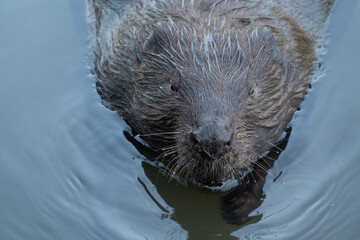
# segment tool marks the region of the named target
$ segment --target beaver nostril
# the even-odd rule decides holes
[[[197,152],[202,152],[202,150],[203,152],[202,147],[200,143],[196,137],[196,135],[195,134],[191,134],[191,137],[190,138],[192,142],[194,150]]]
[[[225,142],[219,140],[213,139],[213,140],[198,142],[198,143],[194,145],[194,150],[203,155],[211,159],[216,159],[227,153],[231,150],[231,146]]]
[[[231,150],[231,134],[225,129],[229,129],[225,125],[215,121],[211,121],[201,125],[197,131],[193,133],[191,137],[193,144],[194,150],[209,159],[216,159],[220,157]]]
[[[227,141],[224,147],[224,151],[227,153],[228,152],[230,152],[231,148],[231,141]]]

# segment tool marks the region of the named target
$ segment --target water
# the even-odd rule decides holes
[[[260,215],[251,224],[240,226],[227,224],[221,217],[219,199],[226,194],[191,186],[185,187],[158,174],[158,168],[148,161],[124,136],[124,130],[129,132],[129,127],[114,113],[101,106],[94,87],[95,80],[89,73],[90,60],[89,56],[85,1],[12,0],[0,2],[0,63],[1,69],[0,112],[0,239],[8,240],[75,239],[259,239],[357,239],[360,233],[359,223],[360,219],[360,189],[357,185],[360,180],[360,127],[360,97],[358,93],[360,86],[360,27],[360,4],[355,0],[339,2],[334,9],[330,29],[330,38],[323,64],[326,68],[326,74],[313,84],[313,88],[293,121],[293,129],[288,146],[270,171],[264,190],[266,196],[262,204],[252,215]],[[271,180],[282,173],[278,180]]]

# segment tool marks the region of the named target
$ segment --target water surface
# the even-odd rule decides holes
[[[316,82],[293,121],[293,129],[288,146],[270,171],[264,190],[266,196],[262,204],[253,214],[261,216],[246,226],[229,225],[221,218],[219,199],[225,194],[190,186],[186,187],[159,174],[156,166],[145,158],[124,136],[124,131],[130,130],[120,117],[100,105],[94,86],[95,80],[90,74],[91,59],[88,47],[89,34],[87,29],[85,1],[12,0],[0,2],[0,63],[1,69],[0,112],[0,239],[8,240],[75,239],[201,239],[357,239],[360,234],[360,189],[358,185],[360,181],[360,106],[360,67],[360,4],[355,0],[339,2],[335,7],[329,28],[330,34],[327,54],[323,58],[322,62],[326,73]],[[276,182],[271,181],[282,172]]]

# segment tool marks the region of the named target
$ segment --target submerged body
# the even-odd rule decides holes
[[[328,15],[334,0],[274,1],[207,0],[201,1],[182,0],[122,1],[88,0],[90,25],[92,29],[95,60],[94,67],[98,78],[97,89],[105,106],[118,112],[128,123],[152,148],[172,157],[172,170],[178,175],[208,185],[218,185],[252,166],[265,153],[273,146],[283,133],[304,98],[317,65],[318,56],[322,49],[321,40]]]

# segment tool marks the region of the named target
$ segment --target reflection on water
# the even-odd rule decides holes
[[[253,168],[253,171],[245,175],[240,185],[236,187],[236,189],[229,194],[224,196],[221,200],[222,208],[221,207],[223,217],[227,223],[241,225],[255,223],[261,220],[263,214],[251,215],[251,214],[255,209],[259,207],[264,200],[265,196],[263,190],[264,185],[266,181],[266,177],[280,155],[285,149],[289,139],[291,131],[290,127],[284,139],[271,149],[269,153],[258,161]],[[277,177],[272,180],[275,182]]]
[[[251,213],[260,206],[264,199],[263,188],[268,174],[268,170],[272,168],[280,155],[285,149],[291,133],[291,127],[286,132],[284,139],[271,149],[267,155],[259,160],[253,167],[253,171],[248,173],[240,179],[238,184],[226,191],[221,191],[221,194],[217,193],[218,188],[203,189],[203,186],[191,186],[195,189],[203,191],[207,191],[215,196],[214,201],[210,206],[215,206],[220,204],[221,215],[225,222],[218,218],[219,212],[217,208],[215,212],[213,212],[214,216],[209,217],[208,219],[216,219],[220,220],[210,230],[218,232],[219,227],[227,223],[241,226],[257,222],[261,220],[262,214],[252,216]],[[162,164],[158,166],[161,162],[166,161],[161,154],[152,151],[127,132],[124,132],[125,137],[129,140],[144,157],[152,162],[145,161],[143,165],[147,177],[155,186],[158,192],[168,205],[172,206],[176,211],[170,216],[168,210],[156,201],[156,198],[152,196],[144,183],[140,180],[145,190],[154,201],[164,212],[166,216],[170,217],[180,223],[185,229],[186,223],[191,222],[190,226],[193,228],[204,220],[204,214],[200,211],[199,207],[194,206],[194,200],[187,204],[182,201],[173,201],[172,197],[178,195],[181,190],[177,188],[185,189],[186,192],[191,191],[189,185],[195,185],[189,182],[184,185],[173,179],[169,176],[168,169]],[[172,188],[173,194],[169,194],[168,186],[172,180],[179,186]],[[213,207],[208,206],[204,208],[205,204],[199,204],[207,215]],[[201,197],[199,202],[207,203],[210,197]],[[184,215],[184,210],[178,211],[185,205],[188,210]],[[277,177],[272,176],[275,183]],[[205,231],[209,231],[207,224]],[[184,217],[177,218],[180,214]],[[200,229],[201,225],[195,228]],[[176,206],[171,205],[172,202]],[[196,208],[196,212],[192,211]],[[195,216],[199,216],[195,220]]]
[[[234,189],[223,191],[214,191],[191,185],[187,187],[160,174],[158,166],[144,157],[123,134],[130,130],[120,117],[101,106],[94,88],[94,78],[88,75],[90,62],[84,1],[15,0],[11,1],[0,1],[0,64],[1,68],[0,107],[0,239],[104,239],[240,239],[356,239],[360,233],[358,226],[360,206],[358,199],[360,191],[356,184],[360,179],[359,149],[360,141],[359,127],[360,115],[358,90],[360,86],[359,76],[360,32],[358,25],[360,18],[360,5],[356,0],[338,2],[334,12],[327,55],[322,59],[327,73],[315,83],[300,111],[296,115],[287,149],[273,165],[265,181],[257,180],[259,188],[251,208],[257,208],[249,215],[254,216],[250,224],[240,226],[226,223],[221,214],[226,218],[239,219],[239,215],[226,215],[230,212],[240,213],[245,208],[238,208],[243,202],[240,194],[229,195]],[[273,182],[274,176],[279,176],[277,181]],[[225,204],[221,206],[221,199],[225,199]]]

